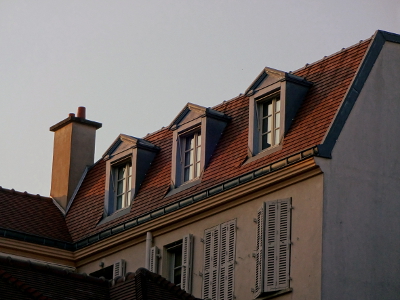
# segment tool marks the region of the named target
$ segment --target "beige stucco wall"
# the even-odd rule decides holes
[[[323,175],[321,174],[275,191],[229,209],[215,214],[211,212],[201,219],[186,226],[161,234],[153,231],[153,244],[162,250],[164,246],[181,239],[189,233],[194,234],[194,245],[192,294],[197,297],[202,296],[203,246],[201,240],[204,236],[204,230],[214,226],[233,219],[237,220],[235,280],[235,295],[238,300],[253,298],[251,290],[255,284],[255,260],[252,256],[256,246],[256,224],[253,220],[257,215],[257,211],[264,201],[292,198],[292,226],[291,281],[293,292],[279,297],[279,299],[320,299],[321,279],[322,211],[322,187]],[[145,233],[143,233],[143,241],[131,247],[80,267],[77,271],[88,273],[98,270],[100,261],[104,262],[105,267],[112,264],[122,258],[127,261],[127,272],[133,272],[138,268],[144,266],[145,256]],[[159,273],[166,276],[167,272],[163,266],[163,256],[159,262]]]

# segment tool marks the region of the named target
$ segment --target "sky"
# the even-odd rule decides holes
[[[53,147],[53,133],[48,129],[77,110],[78,106],[85,106],[87,119],[102,123],[103,127],[97,131],[95,161],[97,161],[120,133],[141,137],[170,124],[187,102],[210,107],[243,93],[265,66],[288,72],[295,70],[370,37],[379,29],[400,34],[400,0],[295,0],[280,1],[262,0],[230,1],[164,0],[129,1],[117,0],[38,0],[34,1],[0,0],[0,187],[49,196]]]

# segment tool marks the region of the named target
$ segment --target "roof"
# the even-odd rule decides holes
[[[8,297],[3,299],[38,299],[42,300],[55,299],[72,299],[81,300],[93,299],[104,300],[109,299],[109,282],[105,280],[85,275],[72,272],[70,270],[35,262],[7,257],[0,257],[0,288],[2,297],[6,296]]]
[[[0,237],[7,234],[6,230],[15,234],[20,233],[25,233],[30,235],[43,237],[59,241],[71,242],[72,240],[65,222],[64,216],[61,212],[54,204],[52,199],[38,195],[33,195],[26,192],[18,192],[12,189],[10,190],[0,187],[0,228],[5,229],[0,231]]]
[[[4,257],[0,257],[0,281],[1,299],[36,299],[40,300],[61,299],[80,299],[113,300],[126,299],[139,300],[146,299],[150,300],[154,299],[177,300],[196,300],[198,299],[182,290],[181,288],[162,277],[143,268],[139,268],[136,272],[127,274],[123,277],[118,277],[113,281],[108,281],[104,279],[76,273],[63,268],[16,258]]]
[[[245,164],[247,156],[248,114],[249,96],[243,95],[215,106],[213,110],[223,113],[232,118],[223,133],[208,165],[204,171],[201,183],[174,195],[165,198],[170,186],[170,180],[173,132],[168,127],[146,136],[146,140],[157,146],[161,149],[154,160],[132,205],[130,213],[114,220],[98,226],[103,214],[105,179],[105,164],[103,160],[98,161],[88,173],[66,217],[67,224],[74,241],[78,241],[130,220],[194,194],[200,193],[217,185],[255,170],[284,158],[321,144],[333,119],[349,88],[370,43],[369,39],[292,73],[296,76],[300,76],[313,83],[288,132],[284,138],[282,149],[269,155]]]
[[[151,134],[146,135],[145,140],[160,149],[151,165],[133,202],[129,213],[105,223],[99,224],[103,217],[106,173],[106,163],[102,158],[89,169],[68,211],[64,221],[63,216],[53,204],[50,198],[33,196],[4,189],[0,191],[0,201],[4,209],[0,210],[0,227],[20,232],[37,235],[74,243],[72,249],[86,246],[112,234],[131,227],[188,204],[193,203],[228,188],[262,175],[267,165],[271,172],[275,164],[286,165],[296,157],[306,157],[312,155],[330,157],[332,148],[385,41],[392,41],[400,43],[400,36],[378,30],[373,37],[331,55],[291,73],[292,78],[301,78],[312,83],[304,100],[283,140],[281,149],[258,159],[247,161],[248,150],[249,96],[245,94],[212,107],[213,111],[225,114],[230,120],[223,133],[208,165],[203,172],[201,183],[166,197],[170,187],[172,155],[173,132],[169,127],[165,127]],[[258,84],[254,81],[251,86]]]

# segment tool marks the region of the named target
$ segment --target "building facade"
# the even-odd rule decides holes
[[[370,38],[290,73],[265,67],[243,94],[210,108],[188,103],[169,125],[143,138],[120,134],[98,162],[93,162],[96,130],[103,124],[87,120],[84,109],[51,127],[55,135],[51,197],[41,197],[4,189],[0,189],[0,251],[2,255],[42,261],[78,272],[113,280],[143,267],[167,279],[173,286],[201,299],[397,299],[400,292],[399,277],[400,250],[399,183],[400,174],[398,152],[400,144],[395,137],[400,129],[400,88],[400,35],[378,31]]]

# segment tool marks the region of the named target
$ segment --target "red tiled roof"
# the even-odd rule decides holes
[[[0,213],[0,228],[34,235],[66,242],[72,242],[64,217],[58,208],[54,204],[51,198],[19,192],[12,190],[5,189],[0,187],[0,202],[1,206]]]
[[[174,195],[164,198],[169,189],[171,168],[172,148],[172,131],[166,128],[149,135],[144,138],[161,149],[154,160],[132,205],[130,213],[113,221],[97,226],[103,215],[105,179],[105,162],[101,160],[94,165],[87,175],[66,217],[67,224],[73,240],[76,241],[140,215],[193,194],[271,163],[322,143],[325,135],[346,94],[367,50],[371,40],[367,40],[314,63],[292,73],[313,83],[287,134],[284,138],[281,150],[247,164],[243,164],[247,158],[248,112],[249,98],[244,95],[217,105],[213,109],[224,113],[232,118],[225,130],[208,165],[204,171],[201,183]]]
[[[134,273],[129,273],[123,278],[121,277],[115,281],[115,285],[110,288],[110,300],[127,299],[133,299],[138,300],[145,299],[150,300],[154,299],[175,300],[201,300],[189,294],[176,285],[167,280],[160,275],[151,272],[144,268],[140,268]]]
[[[109,299],[109,282],[101,279],[81,274],[75,273],[63,268],[24,260],[21,259],[0,257],[0,299],[38,299],[42,300],[53,299],[80,299],[84,300],[88,299],[105,300]]]

